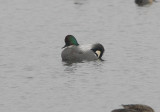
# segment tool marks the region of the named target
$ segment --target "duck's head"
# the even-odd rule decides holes
[[[78,46],[79,45],[76,39],[73,35],[67,35],[65,38],[65,43],[64,47],[61,48],[64,48],[68,46],[73,45]]]
[[[105,50],[103,46],[104,45],[99,44],[101,43],[96,43],[95,45],[94,43],[91,50],[96,54],[98,58],[102,60],[101,57],[102,57]]]

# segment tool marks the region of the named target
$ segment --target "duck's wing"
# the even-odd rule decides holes
[[[138,112],[154,112],[154,111],[150,106],[139,104],[131,104],[129,105],[121,105],[125,108],[123,109],[132,109],[137,111]]]

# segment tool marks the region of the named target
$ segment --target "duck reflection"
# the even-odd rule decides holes
[[[74,0],[74,4],[78,5],[82,5],[86,3],[88,1],[86,0]]]
[[[140,6],[147,5],[147,4],[151,4],[156,0],[135,0],[135,3]]]

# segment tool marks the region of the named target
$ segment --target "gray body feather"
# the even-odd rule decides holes
[[[66,48],[62,51],[61,57],[62,55],[62,60],[65,61],[81,61],[85,60],[90,61],[98,59],[98,58],[94,52],[90,49],[86,49],[86,50],[81,46],[70,46]]]
[[[111,111],[113,112],[154,112],[154,111],[150,106],[139,104],[131,104],[129,105],[121,105],[125,108],[121,109],[117,109]]]

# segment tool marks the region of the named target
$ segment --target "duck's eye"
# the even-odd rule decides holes
[[[99,59],[101,53],[102,52],[98,50],[95,52]]]

